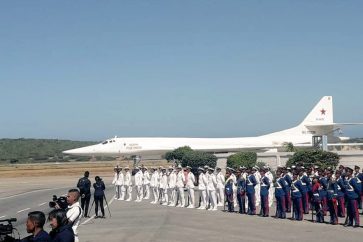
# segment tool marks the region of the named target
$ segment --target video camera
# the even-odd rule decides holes
[[[53,200],[49,202],[49,207],[51,208],[55,208],[58,203],[59,208],[64,210],[68,208],[67,198],[63,196],[58,197],[55,195],[53,195],[52,199]]]
[[[12,218],[10,219],[0,220],[0,236],[3,235],[8,235],[13,233],[14,228],[12,224],[12,222],[16,222],[17,220],[16,218]],[[2,224],[3,222],[7,222],[7,224]]]

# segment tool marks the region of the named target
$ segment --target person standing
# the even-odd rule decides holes
[[[95,210],[95,218],[105,218],[105,214],[104,210],[103,201],[105,196],[104,192],[105,188],[105,185],[101,178],[98,176],[96,176],[95,179],[96,182],[93,185],[95,191],[94,192]],[[98,216],[98,210],[99,206],[102,214],[102,216]]]
[[[77,231],[83,212],[81,207],[80,206],[79,202],[80,194],[78,189],[71,189],[68,191],[67,198],[68,208],[66,214],[68,221],[68,223],[72,225],[72,229],[74,233],[74,238],[75,242],[79,242],[78,235],[78,231]]]
[[[223,206],[224,204],[224,200],[225,200],[224,196],[225,182],[225,178],[221,171],[221,168],[217,167],[216,169],[217,173],[216,177],[217,183],[217,191],[216,189],[218,203],[217,206]]]
[[[267,170],[265,174],[266,175],[270,182],[268,198],[269,198],[269,207],[272,207],[274,199],[273,200],[274,195],[273,178],[274,178],[272,172],[271,173],[271,168],[268,166],[266,166],[265,169]]]
[[[302,183],[300,179],[298,178],[298,174],[297,172],[293,174],[293,179],[291,185],[291,195],[293,203],[293,215],[292,219],[300,221],[304,220],[303,219],[303,214],[302,195],[301,191],[302,189]]]
[[[334,180],[332,176],[333,174],[331,170],[327,171],[327,203],[330,216],[330,224],[335,225],[339,224],[338,223],[338,219],[337,202],[337,194],[338,192],[336,180]]]
[[[237,199],[239,207],[239,213],[241,214],[245,214],[246,212],[246,176],[244,176],[243,172],[245,171],[245,167],[239,167],[241,168],[237,170]],[[235,186],[235,185],[232,180],[232,189],[233,191],[233,186]],[[229,178],[231,181],[230,177]],[[233,192],[232,195],[233,197]]]
[[[159,198],[159,175],[156,169],[155,168],[151,168],[151,173],[152,171],[150,182],[150,187],[152,191],[154,200],[149,203],[153,204],[156,204]]]
[[[276,181],[274,185],[275,189],[276,207],[276,218],[286,219],[286,213],[285,194],[285,182],[283,178],[282,179],[282,174],[280,169],[279,168],[276,172]]]
[[[233,201],[234,203],[233,194],[233,189],[234,183],[231,177],[231,173],[230,170],[226,170],[225,190],[225,195],[228,207],[228,212],[234,212],[234,206]]]
[[[179,200],[178,202],[178,206],[176,207],[185,207],[184,189],[185,181],[186,181],[184,173],[182,168],[180,164],[177,168],[177,172],[176,177],[177,177],[176,182],[176,186]]]
[[[260,182],[260,199],[261,203],[260,216],[265,217],[269,217],[269,194],[270,182],[268,178],[265,174],[265,170],[263,169],[261,169],[260,173],[261,177]]]
[[[122,192],[122,188],[124,185],[124,175],[122,172],[122,168],[118,166],[117,165],[114,169],[114,178],[112,182],[113,185],[115,185],[115,189],[116,193],[115,195],[115,199],[120,200],[124,200],[124,192]]]
[[[89,171],[85,171],[84,176],[85,177],[80,178],[77,184],[77,186],[80,192],[81,200],[81,207],[84,212],[84,216],[89,218],[88,213],[89,206],[91,195],[91,182],[89,179],[89,175],[90,175]]]
[[[344,182],[346,200],[347,204],[347,222],[343,225],[346,226],[353,226],[353,221],[355,222],[354,227],[359,227],[360,223],[360,221],[358,209],[358,201],[357,203],[359,193],[361,189],[361,187],[359,183],[358,182],[356,177],[353,177],[353,171],[351,168],[347,167],[346,166],[345,171],[346,178]]]
[[[143,167],[142,172],[143,170],[143,189],[144,197],[142,198],[146,199],[149,199],[150,197],[150,175],[148,171],[148,168],[147,167]]]
[[[207,189],[209,196],[211,202],[209,210],[212,211],[217,211],[217,202],[216,191],[216,187],[217,183],[215,174],[214,173],[214,169],[210,167],[208,169],[209,177],[208,175]]]
[[[169,201],[168,196],[168,176],[166,172],[166,168],[160,167],[160,171],[161,171],[159,175],[161,175],[160,182],[160,191],[161,195],[160,202],[161,205],[167,206]]]
[[[341,171],[337,170],[335,173],[337,190],[337,203],[338,217],[344,218],[346,213],[345,210],[345,202],[344,185],[344,181],[342,177],[341,176]]]
[[[177,178],[176,171],[174,171],[173,167],[169,167],[168,182],[168,188],[169,198],[169,202],[168,206],[176,206],[176,186]]]
[[[141,202],[143,198],[143,188],[142,190],[143,182],[143,174],[139,167],[136,167],[135,170],[135,174],[134,178],[135,182],[136,192],[137,194],[135,202]]]
[[[127,199],[124,201],[131,201],[132,199],[132,186],[131,173],[129,168],[128,166],[124,168],[125,172],[124,179],[124,186],[125,190],[124,194],[127,194]]]
[[[200,167],[198,169],[199,176],[198,177],[198,187],[200,198],[200,206],[196,209],[206,209],[206,204],[207,202],[206,197],[207,199],[206,191],[206,187],[207,181],[204,172],[204,168]]]
[[[256,178],[251,169],[248,169],[248,175],[246,181],[246,191],[248,202],[248,207],[247,214],[250,215],[256,215],[256,194],[255,187],[257,184]]]
[[[195,178],[194,174],[191,171],[191,167],[189,166],[186,167],[187,171],[187,183],[186,185],[188,193],[189,201],[189,206],[186,208],[195,208],[195,193],[194,189],[195,185],[194,185],[196,181]]]

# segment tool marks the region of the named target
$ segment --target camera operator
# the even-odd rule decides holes
[[[105,218],[104,206],[103,205],[103,200],[105,196],[104,192],[105,188],[105,185],[101,178],[98,176],[96,176],[95,179],[96,182],[93,185],[93,186],[95,190],[94,194],[95,208],[95,213],[96,217],[94,218],[98,218],[101,216],[98,216],[98,207],[100,206],[102,217],[100,218]]]
[[[28,217],[26,223],[26,229],[28,233],[32,233],[33,234],[21,240],[21,242],[48,242],[50,241],[50,237],[47,232],[44,231],[43,228],[44,225],[46,220],[45,215],[43,212],[39,211],[35,211],[28,213]]]
[[[74,232],[75,242],[79,242],[78,237],[77,229],[80,223],[80,220],[82,216],[82,209],[80,206],[79,202],[78,202],[80,195],[79,191],[76,189],[72,189],[68,191],[67,199],[68,207],[66,214],[68,221],[71,225]]]
[[[60,209],[55,209],[49,213],[48,220],[50,221],[50,225],[52,229],[52,230],[49,235],[51,239],[50,241],[53,242],[75,242],[75,236],[72,227],[72,223],[69,223],[67,216],[67,214],[64,210]]]
[[[89,179],[89,171],[87,171],[84,173],[84,177],[80,178],[77,184],[78,189],[79,187],[81,198],[81,207],[84,212],[84,216],[87,217],[89,217],[87,213],[88,213],[88,210],[91,196],[91,192],[90,190],[91,186],[91,182]]]

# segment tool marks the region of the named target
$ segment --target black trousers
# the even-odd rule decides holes
[[[88,216],[89,203],[90,203],[91,194],[81,194],[81,207],[84,212],[84,216]]]
[[[103,202],[104,197],[102,196],[96,196],[94,197],[95,205],[95,213],[97,217],[98,215],[98,208],[100,205],[100,211],[101,209],[102,216],[106,216],[105,215],[104,209]]]

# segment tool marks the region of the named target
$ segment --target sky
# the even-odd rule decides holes
[[[111,137],[236,137],[260,135],[292,127],[300,123],[322,96],[332,95],[334,99],[334,122],[363,122],[363,28],[362,1],[325,0],[319,1],[266,0],[236,1],[191,0],[115,1],[80,0],[72,1],[31,1],[5,0],[0,2],[0,138],[44,138],[98,141]],[[363,137],[363,127],[344,129],[344,136]]]

